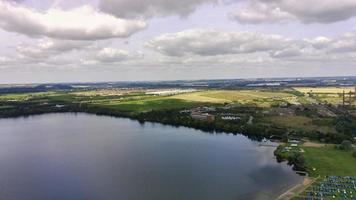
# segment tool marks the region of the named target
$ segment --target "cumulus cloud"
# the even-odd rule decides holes
[[[229,13],[229,18],[235,20],[236,20],[242,23],[250,23],[254,24],[265,23],[269,23],[284,22],[288,20],[294,19],[295,17],[289,13],[283,10],[279,7],[274,7],[267,3],[263,3],[255,0],[252,0],[244,7],[234,12]]]
[[[356,16],[356,0],[315,0],[311,2],[310,0],[248,0],[244,6],[229,14],[230,18],[243,23],[251,23],[255,24],[262,23],[270,23],[281,22],[291,20],[298,20],[304,23],[331,23],[346,20]]]
[[[134,59],[138,59],[143,58],[143,54],[139,52],[131,52],[124,50],[113,48],[108,47],[101,49],[97,54],[96,59],[97,61],[105,63],[115,63],[130,60]]]
[[[25,0],[6,0],[4,1],[15,2],[23,2]]]
[[[100,0],[100,8],[104,11],[115,15],[116,16],[126,18],[144,18],[157,17],[155,16],[161,17],[173,15],[186,16],[193,12],[198,6],[208,3],[214,3],[218,0],[176,0],[172,1],[166,0]]]
[[[77,67],[100,66],[126,67],[131,66],[140,67],[144,66],[201,67],[207,66],[214,67],[225,66],[223,67],[246,66],[278,66],[303,65],[332,63],[336,65],[354,65],[356,57],[356,32],[349,32],[334,38],[322,36],[314,38],[296,39],[287,38],[279,35],[265,34],[252,32],[226,31],[214,29],[193,29],[175,33],[165,34],[152,39],[144,45],[149,49],[144,49],[144,53],[136,50],[123,50],[108,41],[95,42],[89,41],[60,40],[48,39],[39,40],[38,44],[33,45],[23,44],[17,47],[18,57],[0,57],[0,65],[5,66],[14,66],[33,65],[38,66]]]
[[[352,32],[344,35],[340,38],[335,40],[332,40],[329,45],[332,52],[344,53],[351,52],[356,52],[356,32]]]
[[[282,50],[273,52],[270,57],[281,59],[306,60],[317,60],[324,63],[330,61],[351,61],[356,55],[356,32],[349,32],[335,38],[330,38],[322,36],[310,39],[297,40],[292,44],[286,48]]]
[[[63,53],[68,52],[75,50],[79,50],[88,49],[92,47],[93,42],[89,41],[85,41],[63,40],[58,40],[46,39],[44,40],[40,40],[39,44],[34,45],[30,45],[24,44],[18,46],[17,48],[17,52],[21,55],[25,57],[37,59],[38,58],[42,58],[40,59],[47,58],[52,56],[56,56]]]
[[[227,31],[223,31],[208,29],[193,29],[175,33],[162,35],[153,39],[146,44],[147,47],[168,58],[165,59],[184,64],[190,63],[195,65],[199,63],[202,65],[226,64],[231,65],[235,64],[252,63],[257,64],[289,62],[298,63],[318,62],[321,63],[329,62],[340,63],[351,63],[355,61],[356,55],[356,32],[347,33],[335,38],[329,38],[324,36],[308,39],[292,39],[277,35],[273,35],[249,32]]]
[[[171,34],[165,34],[153,39],[146,44],[146,46],[168,56],[177,56],[194,55],[209,56],[218,55],[252,53],[257,52],[282,50],[291,43],[291,40],[278,35],[269,35],[257,33],[232,31],[228,32],[211,29],[193,29]]]
[[[311,44],[315,49],[327,52],[328,53],[356,53],[356,31],[352,32],[350,32],[343,35],[339,37],[334,39],[325,37],[319,37],[312,39],[306,39],[305,41]]]
[[[10,58],[4,56],[0,56],[0,66],[8,64],[12,62],[13,60]]]
[[[40,64],[43,66],[47,65],[54,66],[75,66],[100,65],[107,65],[139,60],[143,58],[143,53],[138,51],[128,51],[119,49],[112,47],[107,47],[108,42],[79,41],[73,40],[40,39],[37,44],[21,44],[16,47],[17,55],[10,60],[8,57],[0,57],[0,63],[5,64],[9,64],[12,60],[11,64]]]
[[[86,5],[69,10],[63,10],[59,8],[52,8],[44,12],[40,12],[26,7],[22,5],[12,2],[0,0],[0,28],[1,28],[7,31],[14,32],[30,36],[45,36],[58,39],[79,40],[95,40],[113,38],[127,37],[145,28],[147,24],[143,21],[139,20],[130,20],[120,19],[108,14],[99,11],[91,6]]]

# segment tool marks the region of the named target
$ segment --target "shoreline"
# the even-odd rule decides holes
[[[301,193],[311,185],[318,179],[306,176],[301,183],[299,183],[290,188],[286,191],[280,195],[278,197],[276,200],[289,200],[295,197]]]
[[[308,187],[314,182],[313,178],[307,177],[306,175],[301,182],[297,183],[293,186],[292,186],[288,189],[281,194],[279,196],[278,192],[275,196],[277,200],[288,200],[292,198],[303,191]],[[125,116],[121,116],[106,114],[100,114],[91,112],[81,111],[77,112],[69,111],[65,111],[63,112],[53,112],[39,113],[33,114],[23,115],[8,117],[0,117],[0,119],[8,119],[25,118],[39,115],[54,114],[66,114],[64,113],[81,114],[79,113],[85,114],[110,117],[127,119],[139,122],[140,124],[140,120],[130,117]],[[171,124],[166,124],[159,122],[143,121],[146,122],[153,123],[157,123],[162,125],[175,126]],[[192,127],[185,126],[181,126],[188,128],[198,130],[205,132],[207,132],[206,131]],[[278,141],[272,141],[278,145],[284,144],[285,143],[280,141],[276,140]],[[243,134],[237,134],[240,135],[247,137],[247,136]],[[306,186],[306,183],[310,183],[308,184]],[[212,132],[208,132],[206,133],[210,133]],[[296,172],[295,170],[292,171]]]

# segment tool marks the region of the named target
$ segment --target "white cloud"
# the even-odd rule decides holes
[[[48,65],[53,66],[78,66],[76,67],[92,65],[107,65],[120,63],[124,63],[130,61],[135,61],[143,58],[143,53],[136,51],[128,51],[119,49],[112,47],[106,47],[111,42],[100,42],[86,41],[66,40],[40,39],[37,44],[33,45],[26,44],[22,44],[16,47],[18,54],[12,58],[14,62],[11,64],[40,64],[44,66]],[[8,64],[7,60],[0,58],[0,63]]]
[[[211,29],[194,29],[192,30],[188,30],[172,34],[165,34],[153,39],[146,44],[146,46],[168,56],[175,56],[196,55],[207,56],[233,54],[242,54],[258,52],[267,52],[271,51],[282,50],[291,43],[291,40],[278,35],[268,35],[257,33],[232,31],[228,32]]]
[[[313,39],[306,39],[305,41],[310,44],[316,49],[330,54],[331,53],[356,53],[356,31],[352,32],[350,32],[346,33],[339,37],[332,39],[333,38],[321,37],[317,37]]]
[[[100,0],[100,8],[104,11],[115,15],[119,17],[128,18],[138,18],[136,17],[143,18],[141,17],[147,18],[154,17],[158,16],[158,17],[174,15],[182,16],[186,16],[191,13],[199,6],[208,3],[214,3],[218,1],[216,0],[159,0]]]
[[[18,53],[23,56],[30,58],[45,58],[53,56],[56,56],[63,53],[68,52],[75,50],[81,50],[85,49],[94,48],[93,44],[94,43],[90,41],[86,41],[64,40],[58,40],[47,39],[43,40],[40,40],[38,44],[36,45],[30,45],[24,44],[20,45],[16,48]]]
[[[121,62],[134,59],[139,59],[143,58],[143,54],[139,52],[131,52],[124,50],[113,48],[108,47],[101,49],[97,54],[96,59],[98,62],[107,63],[114,63]]]
[[[295,17],[289,13],[284,11],[279,7],[273,7],[271,6],[267,3],[262,3],[258,1],[252,0],[244,7],[234,12],[229,13],[229,18],[235,20],[236,20],[242,23],[250,23],[254,24],[265,23],[269,23],[284,22],[288,20],[294,19]]]
[[[346,20],[356,16],[356,0],[312,0],[314,1],[306,0],[247,0],[245,6],[244,6],[229,14],[231,18],[243,23],[252,23],[256,24],[261,23],[268,23],[281,22],[289,20],[298,20],[304,23],[331,23]]]
[[[351,52],[356,52],[356,32],[351,32],[349,33],[348,33],[339,38],[339,39],[331,41],[330,48],[332,52],[344,53]]]
[[[313,39],[306,39],[305,41],[311,44],[314,48],[319,49],[323,49],[329,45],[332,41],[332,39],[326,37],[320,36],[318,37],[317,37]]]
[[[4,65],[9,64],[13,61],[12,59],[4,56],[0,56],[0,66]]]
[[[99,11],[91,6],[86,5],[69,10],[63,10],[59,8],[52,8],[44,12],[40,12],[23,6],[19,4],[0,0],[0,28],[11,32],[15,32],[30,36],[45,36],[58,39],[79,40],[94,40],[123,37],[127,37],[138,31],[142,30],[146,27],[146,23],[144,21],[136,20],[130,20],[120,19],[108,14]]]
[[[32,45],[21,45],[17,47],[18,57],[0,57],[0,65],[5,66],[27,66],[67,68],[68,67],[81,68],[112,67],[131,67],[139,69],[143,67],[170,67],[177,68],[212,67],[259,66],[274,69],[279,66],[298,66],[321,65],[342,65],[353,66],[356,58],[356,32],[350,32],[334,38],[322,36],[314,38],[298,39],[291,39],[278,35],[274,35],[250,32],[229,31],[225,31],[213,29],[194,29],[175,33],[161,35],[149,41],[146,45],[149,49],[144,49],[144,53],[136,50],[124,50],[119,48],[109,41],[103,41],[99,42],[45,39],[39,40],[38,44]]]
[[[342,65],[346,63],[350,64],[355,61],[356,53],[356,32],[347,33],[335,38],[329,38],[322,36],[311,39],[291,39],[280,36],[249,32],[227,31],[221,31],[209,29],[193,29],[171,34],[165,34],[153,39],[146,44],[147,47],[154,50],[164,56],[162,60],[168,63],[179,63],[184,65],[188,64],[205,66],[220,65],[227,65],[231,66],[235,64],[239,65],[244,64],[248,65],[253,64],[261,64],[274,63],[278,65],[294,64],[299,63],[303,65],[313,63],[332,63]]]

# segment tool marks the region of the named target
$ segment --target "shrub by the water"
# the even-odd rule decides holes
[[[340,145],[339,147],[341,150],[348,151],[352,150],[352,142],[348,140],[344,140]]]

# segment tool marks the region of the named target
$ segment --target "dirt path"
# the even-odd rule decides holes
[[[317,143],[308,141],[304,143],[303,142],[302,146],[309,147],[321,147],[334,146],[333,144]],[[356,148],[356,145],[355,144],[351,145],[355,148]]]
[[[318,143],[309,141],[305,141],[307,142],[304,142],[302,146],[309,147],[324,147],[330,144]]]

